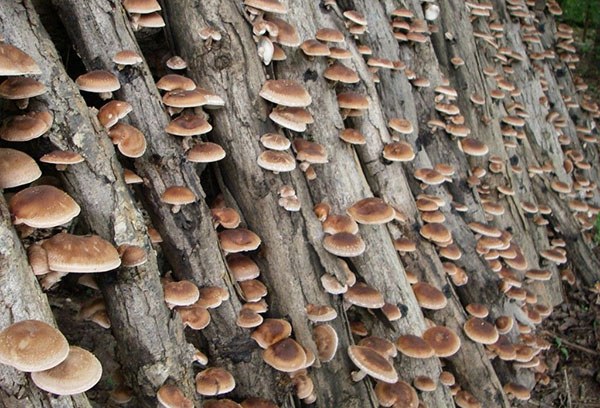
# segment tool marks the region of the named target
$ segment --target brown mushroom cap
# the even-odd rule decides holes
[[[472,395],[468,392],[463,390],[459,390],[455,397],[455,402],[458,407],[463,408],[480,408],[482,407],[478,400]]]
[[[256,341],[261,348],[265,349],[274,344],[282,340],[287,338],[291,335],[292,329],[290,323],[282,319],[278,319],[268,318],[249,336]]]
[[[347,209],[347,213],[357,222],[363,224],[381,224],[389,222],[393,220],[395,215],[394,209],[380,198],[375,197],[371,197],[360,200]]]
[[[0,331],[0,363],[10,365],[21,371],[29,372],[46,370],[56,366],[66,359],[69,352],[69,346],[67,340],[60,331],[44,322],[36,320],[25,320],[13,324]]]
[[[349,128],[343,130],[340,134],[340,139],[350,144],[362,145],[366,143],[366,139],[364,135],[356,129]]]
[[[384,303],[385,303],[383,297],[380,292],[373,288],[362,282],[358,282],[347,290],[344,294],[344,300],[354,305],[361,307],[374,309],[383,307]]]
[[[79,236],[73,235],[66,233],[59,233],[42,242],[41,246],[46,251],[48,264],[49,269],[57,272],[92,273],[108,271],[116,268],[120,266],[121,262],[118,252],[109,242],[95,235]]]
[[[137,52],[130,50],[123,50],[118,52],[113,56],[112,60],[115,64],[122,65],[135,65],[140,63],[143,61],[141,57]]]
[[[103,93],[112,92],[120,89],[120,85],[116,76],[110,72],[103,70],[95,70],[79,76],[75,81],[80,90],[96,93]]]
[[[448,357],[453,355],[460,349],[461,343],[460,338],[450,329],[443,326],[435,326],[426,330],[423,335],[423,339],[434,349],[435,353],[438,357]]]
[[[170,91],[181,90],[190,91],[195,90],[197,86],[195,82],[191,79],[182,75],[176,74],[169,74],[160,78],[156,85],[158,89],[170,92]]]
[[[384,357],[370,348],[361,346],[352,345],[348,347],[348,355],[355,365],[361,370],[374,378],[387,383],[394,383],[398,381],[398,376],[396,371],[392,364]]]
[[[109,128],[113,126],[121,119],[131,112],[133,108],[129,103],[123,101],[115,100],[111,100],[101,107],[98,112],[97,117],[100,122],[105,128]]]
[[[344,34],[340,31],[335,29],[329,28],[320,28],[316,33],[315,37],[319,40],[326,42],[344,43]]]
[[[419,399],[417,394],[413,387],[409,384],[401,380],[394,383],[378,382],[375,388],[375,392],[379,402],[383,406],[388,407],[417,408],[419,405]]]
[[[304,87],[294,80],[285,80],[267,80],[258,94],[265,99],[273,103],[285,106],[294,107],[304,107],[310,105],[313,100]]]
[[[263,353],[263,360],[269,365],[277,370],[284,372],[294,372],[304,367],[306,363],[307,357],[304,348],[294,340],[290,338],[286,338],[269,346]]]
[[[191,162],[198,163],[210,163],[218,161],[223,159],[226,157],[226,153],[224,149],[219,145],[215,143],[209,142],[199,142],[186,152],[186,159]]]
[[[42,174],[41,170],[33,158],[21,151],[9,148],[0,148],[0,189],[12,188],[30,183],[38,179]]]
[[[427,168],[419,168],[412,174],[416,179],[428,185],[437,185],[441,184],[446,181],[446,177],[437,171],[433,169]]]
[[[165,191],[161,196],[161,201],[168,204],[175,205],[179,205],[188,204],[192,203],[196,201],[196,197],[192,191],[188,188],[184,186],[173,186],[166,189]]]
[[[342,232],[353,234],[357,234],[359,230],[358,224],[350,216],[331,214],[323,221],[322,226],[323,232],[330,234],[334,234]]]
[[[300,46],[305,55],[310,57],[321,56],[329,56],[330,52],[329,47],[325,44],[319,41],[314,39],[310,39],[303,42]]]
[[[278,0],[244,0],[244,5],[260,10],[267,12],[280,14],[284,14],[288,12],[286,5],[282,3]]]
[[[353,257],[361,255],[365,250],[365,243],[359,236],[345,232],[341,232],[331,235],[326,235],[323,240],[323,248],[334,255],[342,257]]]
[[[435,355],[435,351],[429,343],[422,338],[418,336],[412,335],[401,335],[396,341],[396,347],[401,353],[414,358],[427,358],[431,357]]]
[[[205,134],[211,131],[212,127],[202,116],[193,114],[185,113],[174,119],[166,126],[165,131],[170,134],[178,136],[192,136]]]
[[[340,63],[334,63],[327,68],[323,73],[323,77],[329,80],[344,83],[348,83],[350,84],[359,82],[359,77],[357,73],[353,70]]]
[[[296,153],[296,158],[297,160],[313,164],[322,164],[328,162],[328,156],[325,147],[318,143],[309,141],[302,139],[295,139],[293,142],[293,146]]]
[[[201,307],[191,306],[185,307],[177,307],[177,311],[179,314],[185,327],[189,327],[193,330],[201,330],[208,326],[211,320],[210,314],[205,308]]]
[[[97,384],[101,377],[102,373],[102,367],[100,362],[93,354],[86,350],[72,345],[69,350],[67,358],[58,365],[45,371],[32,372],[31,377],[33,382],[40,388],[48,392],[59,395],[71,395],[85,392]]]
[[[0,129],[0,139],[11,142],[25,142],[39,137],[48,131],[52,125],[53,121],[52,115],[46,111],[40,112],[29,112],[23,115],[11,116],[4,120]]]
[[[0,97],[11,100],[25,99],[34,97],[46,93],[47,89],[43,84],[33,78],[25,77],[11,77],[0,83]]]
[[[464,325],[464,330],[466,335],[472,340],[479,343],[486,344],[491,344],[495,343],[498,339],[498,332],[494,326],[488,322],[480,318],[474,317],[470,317]]]
[[[531,395],[530,390],[526,387],[517,383],[509,382],[504,387],[504,391],[509,394],[512,394],[515,398],[519,400],[526,401],[530,399]]]
[[[488,154],[489,150],[488,146],[484,143],[476,139],[467,137],[459,140],[459,147],[465,154],[473,156],[483,156]]]
[[[144,264],[147,260],[147,255],[146,251],[142,247],[135,245],[124,244],[119,246],[118,250],[119,254],[120,252],[122,265],[125,267],[135,267]]]
[[[163,285],[163,289],[165,301],[171,305],[178,306],[188,306],[193,304],[199,299],[199,289],[193,282],[184,280],[176,282],[167,282]]]
[[[63,165],[67,165],[80,163],[84,161],[83,157],[79,154],[75,152],[59,150],[55,150],[44,155],[40,158],[40,162],[52,164]]]
[[[279,408],[275,404],[268,400],[262,399],[263,398],[250,397],[252,398],[248,398],[241,403],[241,407],[244,408]]]
[[[416,376],[413,381],[413,383],[414,387],[420,391],[430,392],[435,391],[436,387],[436,384],[434,380],[427,376],[421,375],[420,376]]]
[[[397,351],[395,345],[390,341],[386,339],[372,336],[361,339],[357,345],[370,348],[386,358],[391,358],[396,357]]]
[[[451,232],[441,223],[430,223],[425,225],[420,229],[420,233],[423,237],[436,243],[442,243],[450,241],[452,238]]]
[[[285,136],[275,133],[269,133],[262,135],[260,140],[264,147],[268,149],[280,151],[287,150],[291,146],[291,142]]]
[[[16,47],[8,44],[0,44],[0,76],[16,76],[32,74],[33,75],[38,75],[42,73],[39,67],[33,59],[28,54]]]
[[[413,291],[415,295],[420,306],[427,309],[438,310],[444,308],[447,304],[447,300],[445,296],[441,291],[429,284],[424,282],[418,282],[412,286]]]
[[[203,403],[202,407],[205,408],[241,408],[243,407],[239,404],[229,399],[219,399],[217,400],[207,400]]]
[[[415,154],[412,147],[409,143],[402,141],[389,143],[385,146],[383,152],[383,157],[389,161],[406,162],[411,161],[415,158]]]
[[[338,94],[337,98],[338,104],[341,109],[345,109],[364,110],[368,109],[370,105],[370,101],[365,96],[355,92],[347,91],[349,92],[343,92]]]
[[[262,168],[268,170],[278,173],[279,172],[288,172],[294,170],[296,167],[296,162],[294,158],[288,152],[268,150],[260,154],[257,160],[258,165]]]
[[[328,324],[321,324],[313,327],[313,339],[317,348],[318,355],[320,362],[328,362],[332,360],[337,349],[338,343],[338,338],[337,333],[333,327]]]
[[[141,157],[146,152],[146,140],[143,134],[136,128],[130,125],[120,122],[119,122],[109,129],[109,135],[113,143],[116,144],[120,152],[126,157],[135,158]]]
[[[229,253],[233,253],[256,250],[261,245],[261,239],[253,232],[246,229],[239,228],[237,229],[233,229],[221,231],[219,234],[219,241],[222,249]]]
[[[166,408],[193,408],[194,406],[193,401],[185,397],[184,393],[174,384],[165,384],[160,387],[156,394],[158,402]]]
[[[486,306],[482,304],[476,303],[469,303],[465,308],[468,313],[472,316],[480,318],[484,318],[488,316],[489,312]]]
[[[388,126],[397,132],[403,134],[409,134],[413,133],[414,129],[413,125],[407,120],[402,118],[393,118],[388,122]]]
[[[208,368],[198,373],[195,378],[196,391],[203,396],[213,396],[227,393],[231,391],[235,388],[235,379],[226,369],[214,367],[212,368]]]
[[[237,316],[236,323],[239,327],[246,328],[254,328],[260,326],[264,321],[262,316],[256,312],[251,310],[245,309],[241,309]]]
[[[246,280],[238,283],[240,287],[242,294],[243,298],[248,302],[255,302],[260,300],[267,295],[268,291],[266,286],[261,282],[257,280],[253,279],[254,280]]]
[[[147,14],[162,10],[161,9],[160,4],[155,0],[123,0],[123,6],[129,14],[130,13],[143,14]]]
[[[227,263],[236,281],[240,282],[241,281],[255,279],[260,275],[260,271],[257,264],[253,260],[249,258],[244,255],[238,253],[236,254],[232,254],[227,257]]]

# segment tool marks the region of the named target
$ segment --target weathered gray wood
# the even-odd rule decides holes
[[[33,319],[44,321],[52,325],[56,326],[46,295],[42,292],[28,263],[26,254],[17,234],[12,225],[11,218],[6,201],[0,194],[0,325],[2,329],[19,321]],[[4,364],[0,364],[0,408],[40,408],[44,407],[65,408],[86,408],[91,406],[84,393],[70,397],[64,396],[54,396],[38,388],[31,380],[29,375]]]
[[[128,382],[136,392],[142,405],[154,405],[156,389],[169,378],[177,381],[188,394],[192,394],[191,351],[184,338],[181,322],[178,318],[172,319],[164,301],[156,260],[146,235],[144,222],[123,180],[121,168],[116,158],[114,147],[93,114],[88,109],[74,84],[65,71],[54,47],[29,1],[0,3],[0,22],[4,28],[3,34],[8,42],[27,52],[42,68],[40,79],[49,90],[33,102],[33,107],[48,109],[54,114],[54,125],[47,136],[53,147],[79,152],[86,160],[61,174],[67,190],[82,207],[82,216],[91,231],[118,244],[126,243],[140,245],[148,252],[148,263],[136,268],[123,268],[98,277],[107,306],[118,348],[117,354]]]

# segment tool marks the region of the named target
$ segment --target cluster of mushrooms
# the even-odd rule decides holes
[[[146,263],[145,249],[131,242],[115,246],[97,235],[75,236],[64,230],[82,210],[66,192],[43,180],[41,169],[32,157],[16,149],[0,148],[0,189],[24,188],[6,195],[13,221],[23,238],[42,228],[46,237],[28,246],[29,262],[43,289],[50,289],[69,273],[81,273],[80,284],[98,290],[93,274]],[[268,310],[266,285],[259,280],[261,270],[248,254],[261,246],[259,235],[240,227],[240,215],[220,197],[211,204],[212,220],[229,269],[245,301],[235,321],[239,327],[253,330],[250,336],[263,350],[264,363],[289,375],[297,397],[309,405],[317,400],[308,370],[317,359],[324,364],[336,358],[338,336],[329,322],[337,318],[337,311],[329,305],[306,304],[306,318],[312,322],[317,356],[292,337],[292,325],[284,319],[262,317]],[[535,335],[535,327],[551,314],[552,308],[540,302],[529,284],[552,279],[552,270],[532,268],[510,232],[484,223],[472,222],[467,225],[476,237],[476,252],[498,276],[498,292],[518,305],[518,315],[490,316],[484,300],[466,305],[464,333],[469,340],[484,345],[489,357],[511,362],[515,368],[534,370],[536,382],[545,386],[550,380],[541,353],[551,346],[546,340]],[[320,28],[312,39],[302,41],[294,26],[278,17],[289,11],[279,0],[243,0],[257,47],[257,55],[265,65],[286,59],[286,48],[299,48],[308,59],[327,58],[329,65],[322,75],[337,87],[337,100],[342,118],[360,117],[371,107],[368,97],[340,87],[360,82],[359,75],[343,63],[354,56],[344,45],[347,37],[355,40],[376,85],[380,68],[404,74],[415,88],[431,87],[430,80],[416,75],[404,62],[374,57],[369,46],[359,42],[368,28],[367,19],[354,9],[342,13],[349,36],[333,28]],[[416,392],[431,392],[440,384],[450,389],[459,407],[481,407],[480,403],[445,370],[436,379],[420,375],[407,382],[400,379],[392,361],[399,353],[414,359],[447,358],[457,353],[462,344],[457,332],[426,319],[428,326],[421,336],[404,334],[392,340],[371,336],[359,320],[351,323],[351,332],[361,339],[345,351],[358,370],[350,374],[355,382],[369,376],[376,380],[375,393],[382,407],[424,407]],[[0,362],[30,373],[34,383],[44,390],[61,396],[87,391],[99,381],[102,371],[100,363],[89,351],[70,345],[58,330],[41,321],[24,320],[0,331]],[[510,184],[493,184],[487,177],[512,172],[516,178],[525,170],[530,177],[543,177],[552,190],[568,200],[568,206],[589,242],[598,208],[587,203],[598,186],[583,173],[592,167],[563,130],[571,119],[554,110],[545,117],[564,152],[563,171],[570,177],[569,184],[557,176],[551,160],[524,169],[497,156],[487,157],[487,167],[473,166],[466,182],[479,193],[483,209],[489,222],[506,212],[502,200],[519,194]],[[405,224],[406,216],[380,198],[370,197],[355,202],[344,214],[334,214],[326,202],[317,203],[312,210],[322,224],[323,248],[335,256],[346,277],[344,283],[326,272],[320,282],[326,293],[343,296],[345,306],[381,311],[390,322],[404,315],[399,306],[387,302],[377,289],[357,280],[344,258],[357,257],[369,250],[359,234],[359,225]],[[314,119],[308,110],[313,98],[300,82],[289,79],[268,79],[258,95],[274,105],[268,116],[282,131],[259,136],[265,150],[255,159],[260,167],[276,174],[295,170],[297,160],[308,181],[316,179],[318,166],[330,162],[325,146],[301,137]],[[527,140],[525,128],[530,114],[519,99],[522,91],[506,77],[515,72],[514,64],[527,58],[505,45],[504,29],[491,3],[466,2],[476,38],[494,47],[501,71],[489,66],[481,73],[492,85],[486,95],[474,92],[467,96],[486,126],[491,122],[485,107],[491,103],[503,113],[500,125],[505,149],[518,149],[518,140]],[[224,148],[202,138],[213,129],[205,110],[224,108],[225,100],[183,75],[188,64],[178,55],[165,62],[171,71],[156,83],[171,119],[164,132],[181,138],[187,162],[214,163],[226,157]],[[441,209],[446,206],[461,214],[469,207],[425,192],[430,187],[453,181],[455,170],[450,164],[438,163],[431,168],[417,168],[413,173],[423,192],[414,198],[423,224],[419,230],[421,238],[433,244],[453,285],[468,285],[469,274],[455,263],[462,256]],[[541,61],[553,63],[556,70],[573,69],[578,61],[571,27],[559,23],[553,50],[545,50],[536,27],[533,0],[507,0],[510,16],[521,23],[521,37],[543,91],[550,91]],[[217,286],[198,287],[190,281],[174,281],[168,273],[161,280],[167,306],[179,314],[185,327],[199,331],[210,325],[210,311],[229,299],[228,290]],[[489,154],[488,146],[471,133],[455,100],[462,96],[445,77],[434,90],[436,118],[426,123],[433,134],[455,140],[463,154],[481,159]],[[12,100],[21,111],[28,108],[29,100],[49,90],[33,77],[42,70],[23,50],[0,42],[0,75],[9,77],[0,84],[0,97]],[[146,152],[146,138],[138,129],[121,121],[133,108],[127,101],[111,100],[99,109],[97,117],[121,155],[135,160]],[[389,27],[397,41],[408,44],[425,43],[438,28],[433,24],[441,12],[436,2],[426,1],[423,6],[424,19],[418,19],[408,8],[391,11]],[[565,240],[545,216],[552,214],[551,206],[520,199],[519,209],[548,234],[552,246],[538,253],[549,266],[568,263]],[[0,139],[10,142],[25,142],[43,136],[54,123],[50,111],[30,111],[3,120]],[[580,101],[564,93],[563,99],[568,109],[585,111],[591,120],[575,127],[583,148],[598,142],[593,119],[600,116],[600,111],[580,77],[573,82]],[[414,161],[416,149],[404,138],[416,131],[411,121],[396,116],[388,121],[393,140],[380,152],[385,163]],[[209,367],[196,374],[196,391],[203,396],[219,396],[235,389],[235,377],[223,368]],[[123,0],[134,29],[164,27],[157,0]],[[112,72],[97,70],[82,75],[75,80],[79,89],[109,100],[121,84]],[[421,309],[440,310],[448,305],[444,291],[405,272]],[[187,186],[175,184],[159,194],[175,215],[199,199]],[[163,407],[193,407],[193,402],[174,384],[163,384],[156,397]],[[103,298],[97,296],[81,308],[80,316],[105,328],[111,328]],[[85,158],[74,152],[55,150],[41,157],[40,162],[54,165],[58,171],[83,162]],[[206,401],[205,407],[276,407],[272,402],[251,397],[239,404],[227,399]],[[293,186],[284,185],[278,189],[279,204],[285,211],[300,211],[301,205]],[[144,62],[135,51],[121,50],[112,59],[118,69]],[[355,147],[369,143],[366,136],[350,126],[339,133],[340,140]],[[393,242],[401,257],[416,251],[419,237],[400,237]],[[531,390],[513,381],[503,387],[512,398],[528,400]],[[208,48],[222,37],[218,31],[207,27],[200,33]],[[111,395],[113,402],[128,403],[133,394],[120,386]],[[146,182],[131,170],[123,170],[127,184]],[[566,266],[560,272],[560,278],[574,285],[576,275]],[[458,54],[450,59],[453,69],[464,69],[465,62]],[[563,13],[555,1],[546,4],[550,16]],[[151,243],[158,244],[163,240],[155,229],[148,227]],[[207,356],[197,349],[193,359],[206,367]],[[335,0],[324,0],[324,7],[339,9]],[[539,99],[541,106],[551,107],[548,94]],[[507,334],[517,327],[516,341]],[[453,33],[447,32],[444,39],[454,41]],[[51,234],[59,226],[63,231]]]

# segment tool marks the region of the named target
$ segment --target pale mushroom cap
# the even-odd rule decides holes
[[[40,177],[42,173],[35,160],[25,153],[11,148],[0,148],[0,188],[3,189],[11,188],[27,184],[32,182]]]
[[[348,289],[344,294],[344,300],[354,305],[361,307],[374,309],[384,307],[385,302],[380,292],[373,288],[362,282],[358,282]]]
[[[166,189],[164,193],[161,196],[161,201],[168,204],[177,205],[188,204],[192,203],[196,201],[196,197],[192,191],[188,188],[184,186],[173,186]]]
[[[392,364],[384,357],[373,350],[367,347],[352,345],[348,347],[348,355],[353,362],[358,368],[374,378],[387,383],[395,383],[399,379],[396,371]]]
[[[223,148],[219,145],[215,143],[209,142],[199,142],[186,152],[186,159],[191,162],[202,163],[209,163],[218,161],[223,159],[227,155]]]
[[[461,343],[460,338],[449,328],[442,326],[435,326],[425,331],[423,335],[423,339],[428,342],[430,346],[434,349],[435,353],[438,357],[448,357],[456,353],[460,349]]]
[[[296,167],[296,162],[294,158],[288,152],[268,150],[261,153],[257,159],[257,163],[261,168],[275,172],[288,172],[294,170]]]
[[[365,250],[365,243],[359,236],[345,232],[340,232],[332,235],[326,235],[323,240],[323,247],[329,252],[337,256],[344,257],[353,257],[361,255]]]
[[[67,340],[60,331],[44,322],[36,320],[25,320],[13,324],[0,332],[0,363],[10,365],[21,371],[29,372],[46,370],[56,366],[66,359],[69,352],[69,346]]]
[[[0,44],[0,76],[15,76],[33,74],[37,75],[42,73],[39,67],[33,59],[28,54],[16,47],[8,44]]]
[[[127,11],[128,13],[147,14],[161,10],[159,3],[155,0],[123,0],[123,6]]]
[[[230,392],[235,388],[235,379],[228,371],[222,368],[207,368],[197,374],[195,378],[196,390],[198,393],[204,396],[211,396],[223,394]]]
[[[95,235],[79,236],[73,235],[66,233],[59,233],[46,240],[41,244],[47,255],[48,265],[50,270],[58,272],[90,273],[103,272],[111,270],[120,266],[121,262],[118,252],[109,242]]]
[[[304,367],[306,363],[306,354],[302,346],[294,340],[290,338],[286,338],[268,347],[263,353],[263,360],[269,365],[277,370],[284,372],[294,372]]]
[[[185,60],[181,57],[176,55],[171,57],[166,61],[166,63],[167,67],[173,70],[182,70],[186,68],[187,68],[187,64]]]
[[[75,81],[80,90],[96,93],[101,93],[112,92],[120,89],[119,81],[115,75],[107,71],[101,70],[95,70],[79,76]]]
[[[296,81],[284,79],[282,80],[267,80],[263,85],[259,93],[261,97],[273,103],[285,106],[294,107],[305,107],[311,104],[312,99],[304,87]]]
[[[184,393],[174,384],[165,384],[159,388],[156,395],[159,403],[166,408],[193,408],[194,405],[192,401],[185,397]]]
[[[231,229],[222,231],[218,235],[221,248],[228,253],[232,253],[257,250],[261,243],[261,239],[253,232],[246,229],[239,228],[237,229]]]
[[[11,77],[0,83],[0,97],[11,100],[31,98],[46,93],[47,89],[43,84],[33,78],[25,77]]]
[[[57,188],[49,185],[41,185],[25,188],[14,195],[9,202],[10,211],[14,218],[14,224],[24,224],[34,228],[50,228],[62,225],[69,222],[80,213],[80,207],[68,194]]]
[[[90,352],[76,346],[71,346],[66,359],[57,366],[47,370],[33,373],[31,375],[32,380],[39,388],[57,395],[71,395],[85,392],[97,384],[101,377],[102,373],[102,366],[99,360]]]

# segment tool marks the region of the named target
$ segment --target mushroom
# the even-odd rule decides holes
[[[194,404],[190,399],[186,398],[184,394],[176,385],[172,384],[165,384],[158,389],[156,396],[158,401],[163,407],[168,408],[193,408]]]
[[[231,391],[235,388],[235,379],[226,369],[214,367],[212,368],[208,368],[198,373],[195,378],[196,391],[203,396],[213,396],[227,393]]]
[[[79,76],[75,81],[80,90],[94,93],[98,93],[101,99],[108,99],[112,98],[112,92],[120,89],[120,85],[116,76],[108,71],[100,70],[95,70]]]
[[[62,171],[66,170],[69,165],[80,163],[84,161],[84,158],[79,154],[75,152],[59,150],[55,150],[42,156],[39,160],[44,163],[55,164],[57,171]]]
[[[306,353],[303,347],[294,340],[289,337],[271,345],[264,351],[262,356],[264,361],[269,365],[279,371],[286,372],[294,372],[304,367],[306,363],[307,357]]]
[[[42,174],[40,169],[35,160],[25,153],[11,148],[0,148],[0,189],[6,189],[28,184],[38,179]]]
[[[13,77],[5,80],[0,84],[0,97],[6,99],[15,101],[15,103],[19,109],[26,109],[29,103],[29,98],[35,97],[43,94],[47,92],[47,88],[41,83],[33,78],[25,77]]]
[[[168,188],[167,188],[161,196],[161,201],[165,203],[173,205],[171,211],[175,214],[179,212],[181,208],[181,205],[189,204],[196,201],[196,197],[194,193],[188,188],[184,186],[173,186]]]
[[[69,222],[80,213],[80,207],[68,194],[57,188],[49,185],[38,185],[40,186],[29,187],[18,192],[9,200],[9,207],[15,225],[24,224],[33,228],[50,228],[62,225]]]
[[[353,363],[359,368],[359,371],[352,373],[352,379],[355,381],[361,381],[367,374],[374,378],[387,383],[394,383],[398,381],[398,376],[396,371],[392,364],[384,357],[370,348],[362,346],[352,345],[348,347],[348,354]]]

